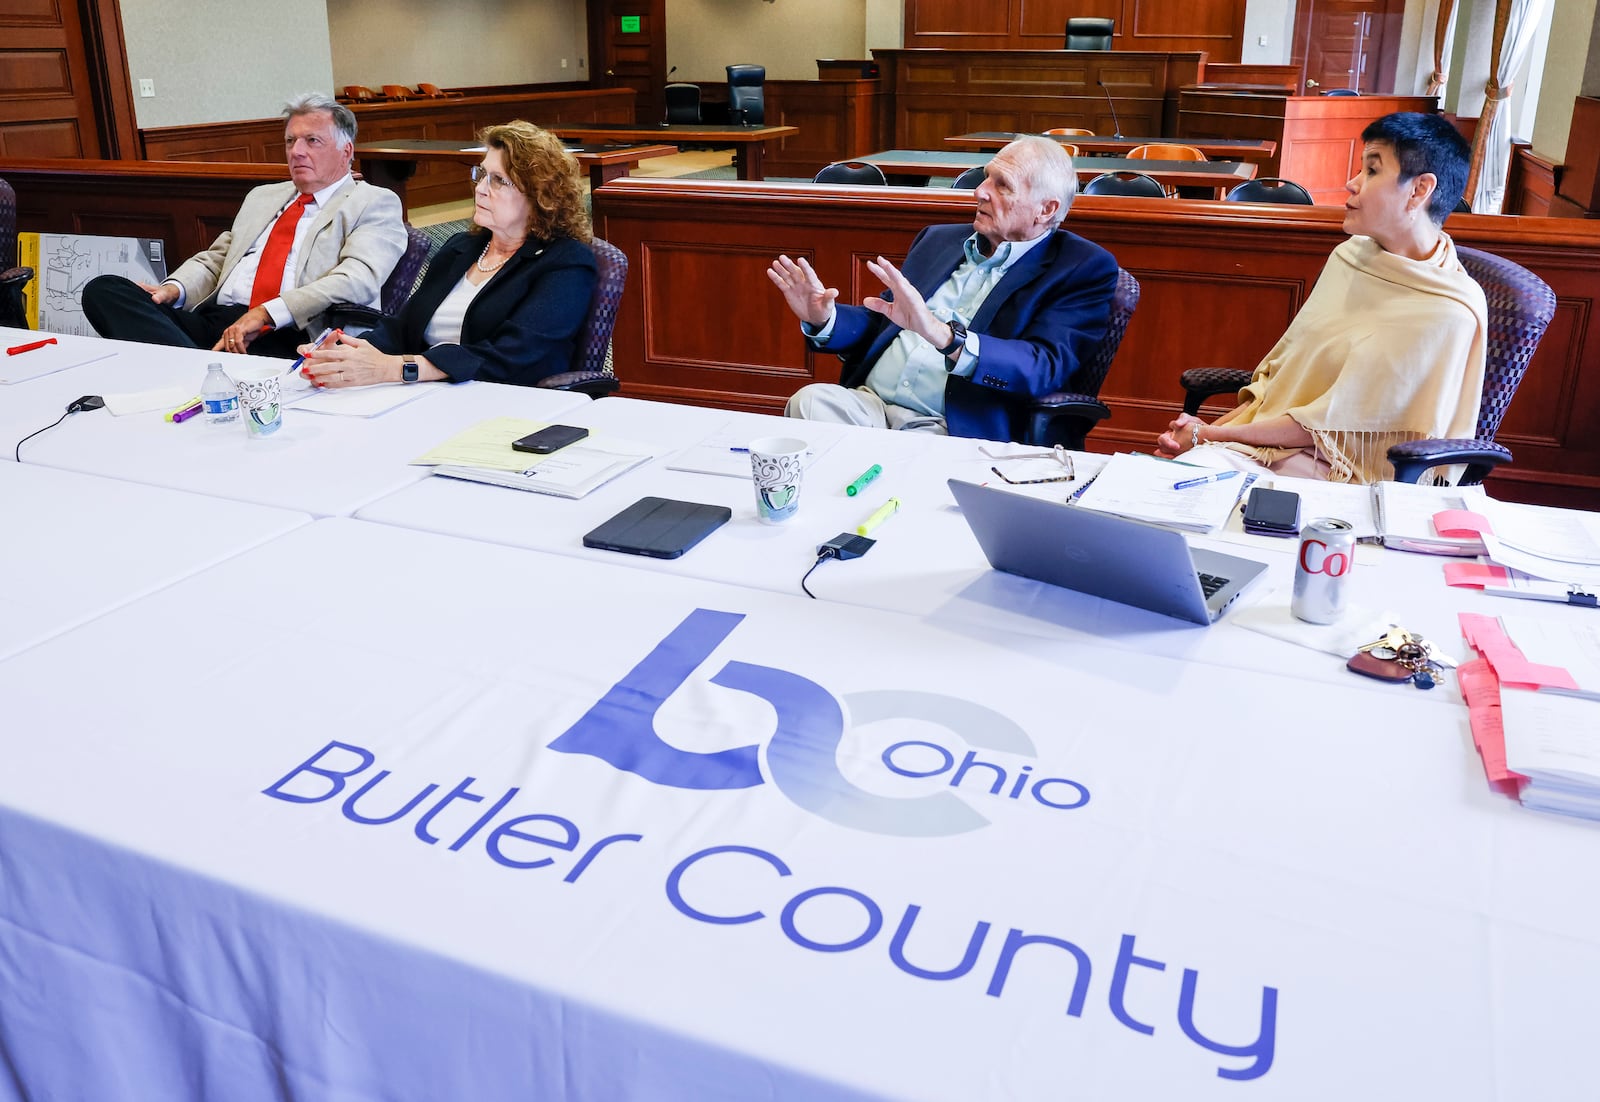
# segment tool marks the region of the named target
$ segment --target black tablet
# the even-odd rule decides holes
[[[665,559],[678,558],[731,518],[731,510],[726,507],[655,497],[644,497],[583,536],[583,546]]]

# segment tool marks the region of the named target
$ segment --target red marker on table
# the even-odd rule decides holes
[[[6,348],[7,355],[17,355],[41,348],[47,345],[58,344],[57,338],[51,337],[21,345]]]

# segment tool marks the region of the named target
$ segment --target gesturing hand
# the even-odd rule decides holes
[[[863,306],[885,317],[900,328],[915,332],[937,348],[947,346],[953,337],[949,325],[934,316],[920,293],[893,264],[880,256],[867,264],[870,271],[881,280],[892,295],[892,299],[880,297],[868,297],[863,300]]]
[[[768,277],[783,294],[787,304],[796,317],[814,327],[819,327],[827,322],[839,293],[837,289],[825,287],[809,264],[803,257],[797,262],[781,254],[767,270]]]

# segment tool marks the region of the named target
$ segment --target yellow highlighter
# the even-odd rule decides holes
[[[862,523],[856,527],[856,534],[860,536],[868,536],[880,525],[894,515],[900,508],[899,499],[891,497]]]

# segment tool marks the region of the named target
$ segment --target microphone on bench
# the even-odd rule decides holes
[[[1114,102],[1108,88],[1103,80],[1097,78],[1097,83],[1101,88],[1106,98],[1112,114],[1114,123],[1114,137],[1120,139],[1123,137],[1120,130],[1120,123],[1115,108]]]

